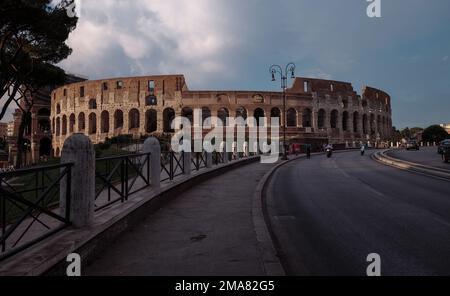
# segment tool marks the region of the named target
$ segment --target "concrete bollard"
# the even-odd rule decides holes
[[[206,167],[208,168],[212,168],[213,164],[213,162],[212,153],[208,152],[206,154]]]
[[[89,138],[83,134],[78,133],[69,137],[65,142],[62,150],[61,163],[66,163],[70,162],[74,163],[71,173],[71,181],[70,220],[75,228],[80,228],[88,225],[93,221],[95,201],[95,149]],[[66,199],[67,177],[61,179],[60,190],[60,205],[61,215],[65,216],[66,210]]]
[[[145,140],[143,147],[143,153],[151,153],[150,159],[150,163],[146,165],[150,165],[150,183],[153,188],[158,189],[160,188],[161,172],[161,149],[159,141],[155,137],[150,137]]]
[[[190,175],[192,170],[191,163],[192,165],[191,156],[191,152],[183,152],[183,159],[184,175]]]
[[[222,146],[222,153],[223,161],[226,165],[229,161],[229,155],[226,149],[226,148],[225,144],[223,148]]]

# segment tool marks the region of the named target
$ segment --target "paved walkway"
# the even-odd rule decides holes
[[[252,200],[254,191],[258,183],[263,176],[275,164],[265,164],[255,163],[231,171],[202,183],[187,191],[158,212],[148,217],[127,233],[123,235],[89,266],[82,269],[83,275],[176,275],[180,276],[197,275],[221,276],[232,275],[251,276],[264,275],[261,259],[262,255],[257,243],[252,218]]]
[[[408,151],[404,149],[393,150],[388,152],[388,155],[392,157],[411,162],[425,165],[445,169],[450,169],[450,164],[442,162],[441,156],[437,152],[437,147],[421,147],[419,151]]]

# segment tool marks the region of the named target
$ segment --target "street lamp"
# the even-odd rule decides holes
[[[281,66],[277,65],[272,65],[270,68],[270,72],[272,76],[272,82],[276,81],[276,74],[280,74],[281,80],[281,87],[283,91],[283,155],[282,160],[287,160],[286,133],[287,120],[286,119],[286,93],[288,76],[289,72],[291,75],[291,79],[295,79],[295,71],[296,67],[294,63],[288,63],[285,68],[284,73]]]

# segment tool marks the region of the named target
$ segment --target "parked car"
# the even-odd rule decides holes
[[[446,139],[446,140],[440,142],[438,148],[438,154],[442,154],[445,147],[450,147],[450,139]]]
[[[418,145],[417,141],[411,140],[406,143],[406,149],[409,150],[418,150],[420,149],[419,147],[419,143]]]

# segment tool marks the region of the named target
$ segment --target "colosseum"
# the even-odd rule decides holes
[[[253,116],[257,119],[266,118],[269,123],[271,117],[278,117],[284,123],[282,92],[252,91],[203,91],[188,90],[184,75],[166,75],[162,76],[152,76],[108,79],[73,83],[56,89],[52,92],[51,99],[52,142],[54,154],[59,155],[65,139],[74,133],[85,133],[95,144],[118,135],[131,135],[138,137],[158,133],[171,133],[171,122],[175,116],[181,115],[191,119],[195,108],[202,109],[203,118],[215,115],[223,120],[230,116],[241,117]],[[291,87],[287,89],[286,110],[286,130],[288,141],[320,145],[324,143],[343,144],[350,147],[362,142],[377,145],[388,140],[392,132],[392,126],[390,96],[384,91],[370,87],[364,87],[360,96],[355,92],[351,83],[327,80],[296,77]]]

